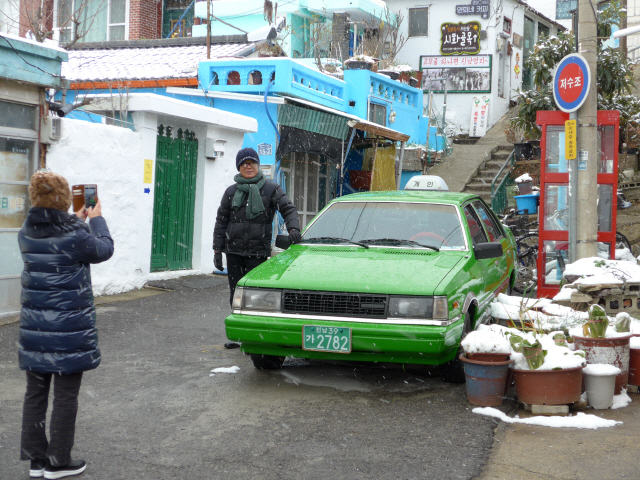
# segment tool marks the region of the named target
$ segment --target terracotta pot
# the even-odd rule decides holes
[[[464,355],[460,355],[460,359],[464,364],[465,376],[468,400],[471,404],[481,406],[497,406],[502,404],[503,398],[509,385],[508,379],[509,371],[509,365],[513,362],[512,360],[500,361],[481,361],[465,358]]]
[[[636,386],[640,386],[640,349],[630,349],[629,372],[628,380],[628,384]]]
[[[612,365],[619,368],[622,372],[616,377],[615,396],[627,391],[629,372],[629,366],[630,352],[629,341],[632,335],[630,334],[623,337],[603,338],[605,339],[574,336],[575,345],[577,349],[585,351],[587,362],[591,364],[599,363]]]
[[[492,353],[477,352],[473,353],[467,353],[466,358],[473,360],[479,361],[490,362],[496,362],[505,361],[510,359],[510,354],[496,353]]]
[[[582,366],[573,368],[558,370],[523,370],[513,369],[513,373],[515,382],[518,399],[521,403],[532,405],[564,405],[579,402],[582,388]]]

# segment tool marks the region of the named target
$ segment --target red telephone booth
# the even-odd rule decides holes
[[[542,131],[541,144],[539,226],[539,253],[537,261],[537,297],[552,297],[558,292],[565,265],[568,261],[569,227],[569,183],[568,162],[574,162],[578,166],[578,160],[567,160],[564,155],[565,143],[565,121],[569,119],[569,114],[559,111],[538,111],[537,122]],[[618,157],[619,127],[619,111],[598,111],[598,138],[599,150],[596,155],[597,167],[597,189],[598,205],[597,209],[598,221],[598,256],[615,259],[616,215],[617,209]],[[593,152],[589,152],[589,161],[593,161]]]

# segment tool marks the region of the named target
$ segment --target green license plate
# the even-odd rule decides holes
[[[351,328],[321,326],[303,325],[303,339],[302,346],[303,350],[322,351],[341,353],[351,353]]]

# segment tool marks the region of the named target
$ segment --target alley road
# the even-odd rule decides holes
[[[248,356],[237,350],[224,350],[224,317],[229,311],[226,278],[191,277],[165,284],[176,290],[131,301],[106,304],[98,307],[98,323],[102,362],[98,369],[84,374],[73,456],[88,461],[87,471],[79,478],[95,480],[144,479],[223,479],[236,478],[269,479],[470,479],[480,473],[493,443],[494,420],[471,413],[464,386],[441,383],[434,369],[385,366],[323,363],[288,359],[280,372],[255,371]],[[26,379],[17,364],[17,322],[0,328],[0,480],[28,479],[28,463],[18,461],[21,412]],[[236,374],[220,373],[210,376],[212,368],[239,366]],[[509,400],[500,408],[506,411],[514,407]]]

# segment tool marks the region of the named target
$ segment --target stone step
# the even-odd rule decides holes
[[[485,184],[478,182],[473,182],[473,181],[468,184],[467,183],[467,188],[474,191],[489,192],[490,194],[491,190],[491,183],[488,182]]]
[[[471,189],[465,188],[464,193],[469,194],[477,195],[484,199],[486,202],[490,202],[491,196],[491,195],[490,191],[479,191],[475,189]]]
[[[503,164],[509,157],[511,152],[499,151],[497,152],[492,153],[492,160],[502,160]]]

